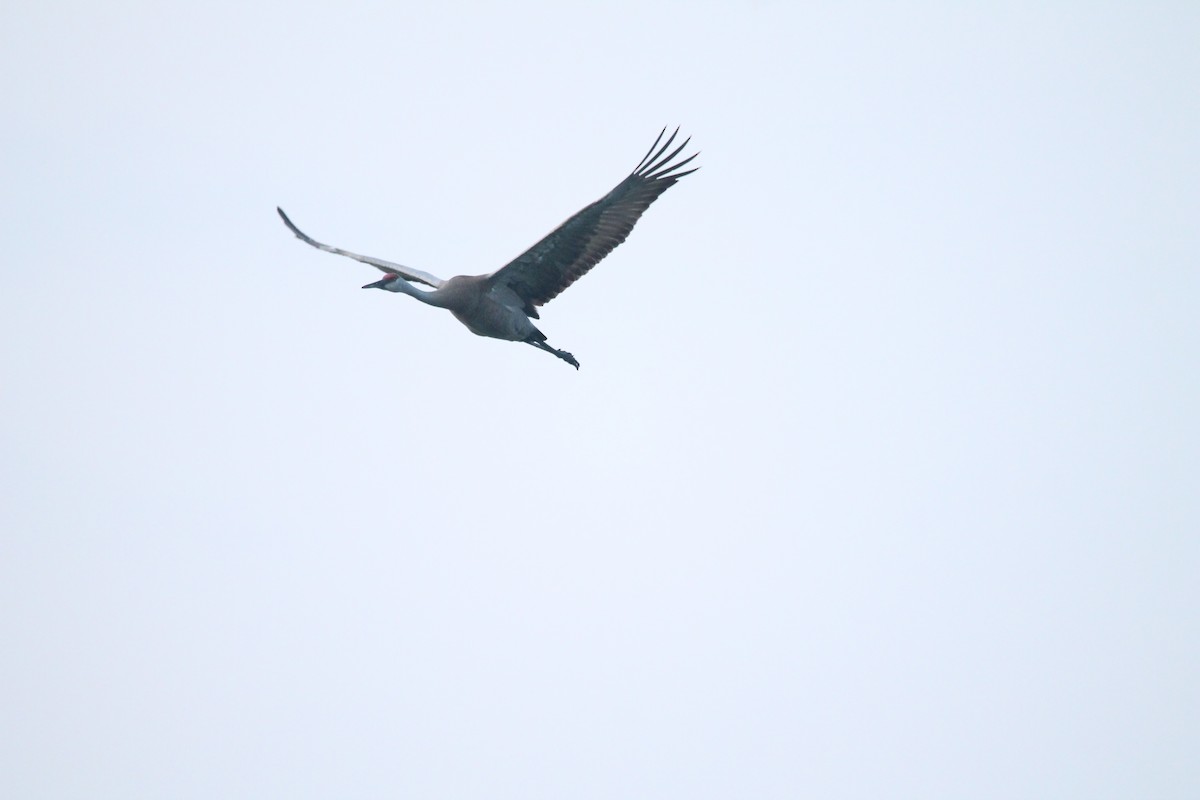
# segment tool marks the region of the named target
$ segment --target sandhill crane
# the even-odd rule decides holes
[[[324,251],[352,258],[373,266],[385,273],[385,277],[361,288],[376,288],[406,294],[430,305],[447,309],[476,335],[526,343],[554,355],[578,369],[580,364],[570,353],[548,346],[545,335],[529,321],[540,318],[536,308],[550,301],[587,272],[627,238],[643,211],[680,178],[697,170],[677,171],[695,158],[698,153],[678,162],[670,163],[688,145],[689,138],[668,155],[664,156],[679,132],[678,128],[659,149],[665,128],[634,171],[601,199],[587,206],[507,265],[487,275],[457,276],[444,281],[431,274],[380,259],[364,256],[317,242],[298,229],[280,207],[276,209],[285,224],[302,241]],[[415,282],[432,287],[432,291],[416,288]]]

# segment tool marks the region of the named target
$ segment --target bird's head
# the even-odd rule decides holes
[[[383,278],[378,281],[364,285],[362,288],[365,289],[375,288],[382,289],[388,289],[391,284],[400,280],[399,276],[393,273],[388,273]]]

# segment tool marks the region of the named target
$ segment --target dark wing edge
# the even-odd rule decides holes
[[[628,176],[604,197],[581,210],[524,253],[488,277],[492,282],[507,285],[526,301],[526,312],[536,317],[533,307],[547,303],[585,274],[627,238],[640,217],[657,198],[681,178],[696,171],[698,167],[683,171],[678,171],[697,157],[699,152],[677,162],[672,162],[690,142],[690,138],[664,156],[678,135],[678,127],[660,148],[665,127],[645,156]]]
[[[324,244],[313,239],[304,233],[295,225],[281,208],[277,207],[277,212],[284,223],[297,238],[315,248],[334,254],[351,258],[370,265],[388,274],[397,274],[408,280],[425,284],[435,288],[440,287],[445,281],[431,274],[382,259],[361,255]]]

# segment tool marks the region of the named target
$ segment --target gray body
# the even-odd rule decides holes
[[[363,288],[379,288],[412,296],[427,304],[448,310],[473,333],[481,336],[513,341],[525,341],[540,334],[525,311],[525,303],[509,286],[491,283],[489,275],[474,276],[454,276],[432,291],[421,290],[405,280],[387,278]]]
[[[594,266],[626,238],[641,215],[652,202],[680,178],[696,170],[677,171],[697,156],[671,163],[687,144],[687,140],[664,158],[679,129],[656,151],[665,129],[633,172],[604,197],[584,208],[512,262],[491,274],[440,279],[429,273],[322,244],[300,231],[281,209],[276,209],[288,228],[304,242],[319,249],[368,263],[385,273],[385,278],[365,286],[406,294],[430,305],[447,309],[472,332],[481,336],[526,343],[552,354],[578,368],[579,364],[570,353],[546,345],[546,337],[530,320],[539,318],[537,307],[547,303]],[[417,283],[433,287],[429,290],[419,289]]]

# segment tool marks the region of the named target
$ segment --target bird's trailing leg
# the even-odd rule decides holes
[[[546,344],[545,342],[531,339],[526,341],[526,343],[552,354],[573,366],[578,370],[580,366],[579,362],[568,352],[556,349]]]

